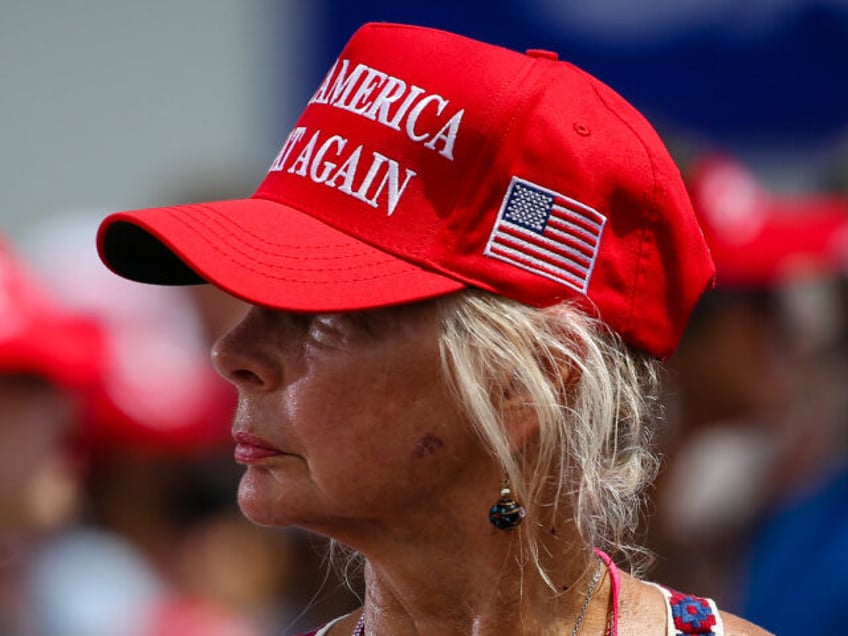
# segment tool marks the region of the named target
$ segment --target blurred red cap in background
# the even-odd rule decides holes
[[[776,194],[770,191],[741,163],[724,155],[709,155],[697,160],[687,173],[687,185],[716,266],[718,287],[735,287],[758,288],[774,286],[813,276],[833,275],[843,271],[848,245],[848,197],[818,193],[795,195]]]
[[[104,357],[104,334],[98,321],[83,314],[69,310],[48,294],[46,287],[24,266],[23,261],[15,254],[6,240],[0,237],[0,374],[31,374],[40,376],[64,388],[90,390],[98,381]]]

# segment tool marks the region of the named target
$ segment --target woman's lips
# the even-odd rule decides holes
[[[283,454],[280,450],[276,448],[269,442],[264,439],[248,433],[242,432],[237,432],[233,434],[233,438],[236,444],[234,454],[235,461],[238,463],[247,464],[255,463],[267,458]]]

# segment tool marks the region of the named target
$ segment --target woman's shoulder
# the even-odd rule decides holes
[[[772,633],[742,618],[727,612],[721,610],[720,614],[724,627],[724,632],[725,636],[774,636]]]
[[[650,626],[651,633],[696,634],[718,636],[773,636],[767,631],[737,616],[719,609],[711,599],[678,592],[663,586],[624,575],[621,604],[622,614],[619,636],[633,636],[644,634],[645,626]]]

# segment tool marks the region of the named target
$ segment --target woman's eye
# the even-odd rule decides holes
[[[379,312],[340,312],[336,313],[315,314],[309,317],[307,332],[308,340],[323,346],[337,346],[359,344],[361,345],[373,341],[375,336]]]
[[[309,324],[308,333],[311,340],[323,345],[332,345],[341,344],[345,340],[349,326],[345,316],[341,314],[320,314],[313,317]]]

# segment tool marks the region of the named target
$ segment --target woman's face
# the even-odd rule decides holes
[[[372,311],[334,314],[295,314],[256,307],[216,345],[212,355],[220,372],[239,389],[239,404],[233,427],[236,460],[247,466],[239,487],[239,502],[244,514],[257,523],[275,525],[297,525],[328,534],[356,519],[369,523],[412,517],[447,500],[450,487],[480,478],[481,466],[491,467],[482,448],[448,393],[441,378],[436,305],[432,302]]]

